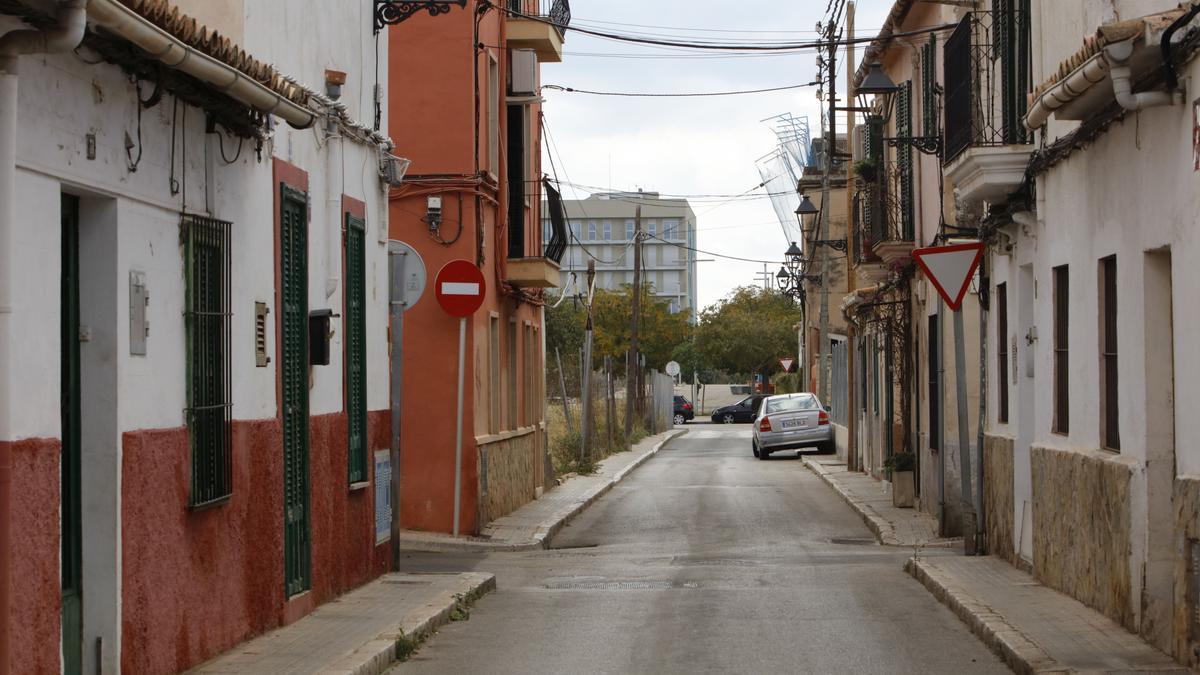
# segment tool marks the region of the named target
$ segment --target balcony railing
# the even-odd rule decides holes
[[[877,245],[887,242],[913,242],[915,238],[911,182],[901,170],[899,163],[889,162],[872,170],[869,174],[857,176],[853,205],[853,233],[855,240],[856,263],[875,263],[882,261],[874,249]]]
[[[969,147],[1014,145],[1031,143],[1030,135],[1021,122],[1027,107],[1025,96],[1031,80],[1030,37],[1028,4],[1019,0],[1009,0],[998,12],[971,12],[964,17],[944,46],[945,116],[945,162],[949,163]]]
[[[569,0],[508,0],[508,8],[513,12],[528,16],[532,16],[549,21],[556,27],[560,35],[564,35],[571,21],[571,12]]]

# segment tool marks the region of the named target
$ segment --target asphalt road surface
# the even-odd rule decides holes
[[[1007,668],[901,567],[913,551],[880,546],[850,508],[788,452],[762,462],[751,456],[748,426],[688,425],[688,433],[676,439],[571,523],[552,542],[553,550],[482,555],[410,554],[403,564],[407,571],[487,570],[497,575],[498,590],[478,601],[467,620],[450,624],[428,640],[396,673],[1004,673]]]

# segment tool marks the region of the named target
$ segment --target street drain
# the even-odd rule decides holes
[[[862,538],[846,537],[842,538],[837,537],[829,539],[830,543],[845,545],[860,545],[864,546],[871,545],[876,545],[877,541],[873,538]]]
[[[561,551],[581,549],[599,548],[599,543],[586,543],[584,544],[558,546],[551,546],[546,550]]]
[[[677,585],[669,581],[657,581],[629,580],[623,581],[601,580],[564,580],[545,583],[544,587],[551,590],[664,590],[674,588],[687,588],[691,589],[698,588],[698,584],[687,582]]]

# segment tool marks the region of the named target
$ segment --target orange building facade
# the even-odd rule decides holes
[[[411,245],[422,258],[430,280],[424,296],[404,313],[402,335],[391,357],[402,369],[400,449],[401,526],[409,530],[453,532],[458,320],[442,310],[433,295],[433,277],[449,260],[464,259],[477,264],[487,283],[484,305],[467,321],[460,533],[477,534],[491,521],[539,497],[548,480],[544,402],[544,289],[558,285],[558,263],[543,253],[541,226],[541,109],[538,94],[540,62],[561,60],[563,33],[570,16],[566,1],[505,0],[501,6],[468,0],[463,8],[453,5],[437,16],[421,11],[389,28],[389,122],[393,137],[412,161],[403,186],[390,193],[390,238]]]

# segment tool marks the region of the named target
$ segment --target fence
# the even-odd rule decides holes
[[[581,354],[573,354],[565,360],[562,354],[555,354],[547,368],[547,419],[550,451],[556,472],[589,472],[596,463],[609,455],[625,449],[625,416],[627,391],[633,391],[635,414],[631,444],[650,434],[662,432],[672,427],[674,384],[672,378],[651,369],[643,369],[640,377],[631,389],[626,386],[626,378],[617,374],[618,364],[607,358],[601,368],[590,372],[584,385],[584,364]],[[585,443],[583,428],[589,429]]]

